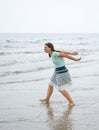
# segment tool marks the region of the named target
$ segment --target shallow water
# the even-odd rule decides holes
[[[40,130],[41,128],[45,130],[99,130],[99,109],[98,111],[99,106],[98,102],[99,96],[99,56],[98,58],[99,52],[99,34],[0,34],[0,129],[3,130]],[[56,49],[64,49],[70,51],[74,50],[78,50],[83,59],[79,62],[70,61],[66,59],[66,66],[68,67],[73,83],[72,87],[67,89],[70,93],[74,99],[76,104],[73,108],[69,108],[67,102],[61,94],[55,89],[49,104],[43,104],[39,102],[39,98],[45,97],[48,82],[51,75],[53,73],[54,67],[46,53],[44,53],[43,48],[45,42],[50,41],[54,43]]]

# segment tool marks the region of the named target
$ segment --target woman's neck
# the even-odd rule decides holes
[[[49,55],[50,58],[51,56],[53,52],[54,51],[52,51],[48,53]]]
[[[49,54],[51,55],[53,52],[54,51],[50,51]]]

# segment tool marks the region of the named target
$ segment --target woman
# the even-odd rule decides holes
[[[77,61],[81,60],[81,58],[76,58],[70,55],[76,55],[79,53],[77,52],[76,51],[71,53],[72,52],[60,51],[56,51],[54,48],[53,44],[51,43],[46,43],[44,46],[44,48],[45,52],[49,54],[49,58],[50,56],[53,63],[55,66],[55,70],[50,80],[49,85],[47,92],[47,94],[45,98],[39,100],[42,102],[49,102],[51,96],[53,92],[53,87],[55,86],[58,90],[68,101],[70,106],[74,106],[75,104],[69,93],[65,90],[65,87],[71,84],[71,80],[67,67],[66,69],[64,58],[67,58],[72,60]]]

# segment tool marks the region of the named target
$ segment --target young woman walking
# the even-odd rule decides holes
[[[65,87],[71,84],[71,78],[69,74],[69,72],[66,66],[65,67],[65,62],[64,58],[65,58],[76,61],[80,61],[82,59],[80,58],[76,58],[70,55],[77,55],[78,53],[77,51],[73,52],[61,51],[56,51],[54,48],[54,47],[52,43],[46,43],[44,46],[44,50],[47,54],[48,52],[48,54],[52,61],[55,66],[55,70],[50,80],[48,88],[46,97],[42,99],[40,99],[40,102],[49,102],[51,96],[53,92],[53,87],[55,86],[58,90],[68,101],[70,106],[74,106],[75,104],[69,93],[67,92],[65,88],[67,88]]]

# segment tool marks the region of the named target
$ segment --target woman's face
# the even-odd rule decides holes
[[[44,50],[46,53],[50,53],[51,52],[51,48],[46,45],[44,45]]]

